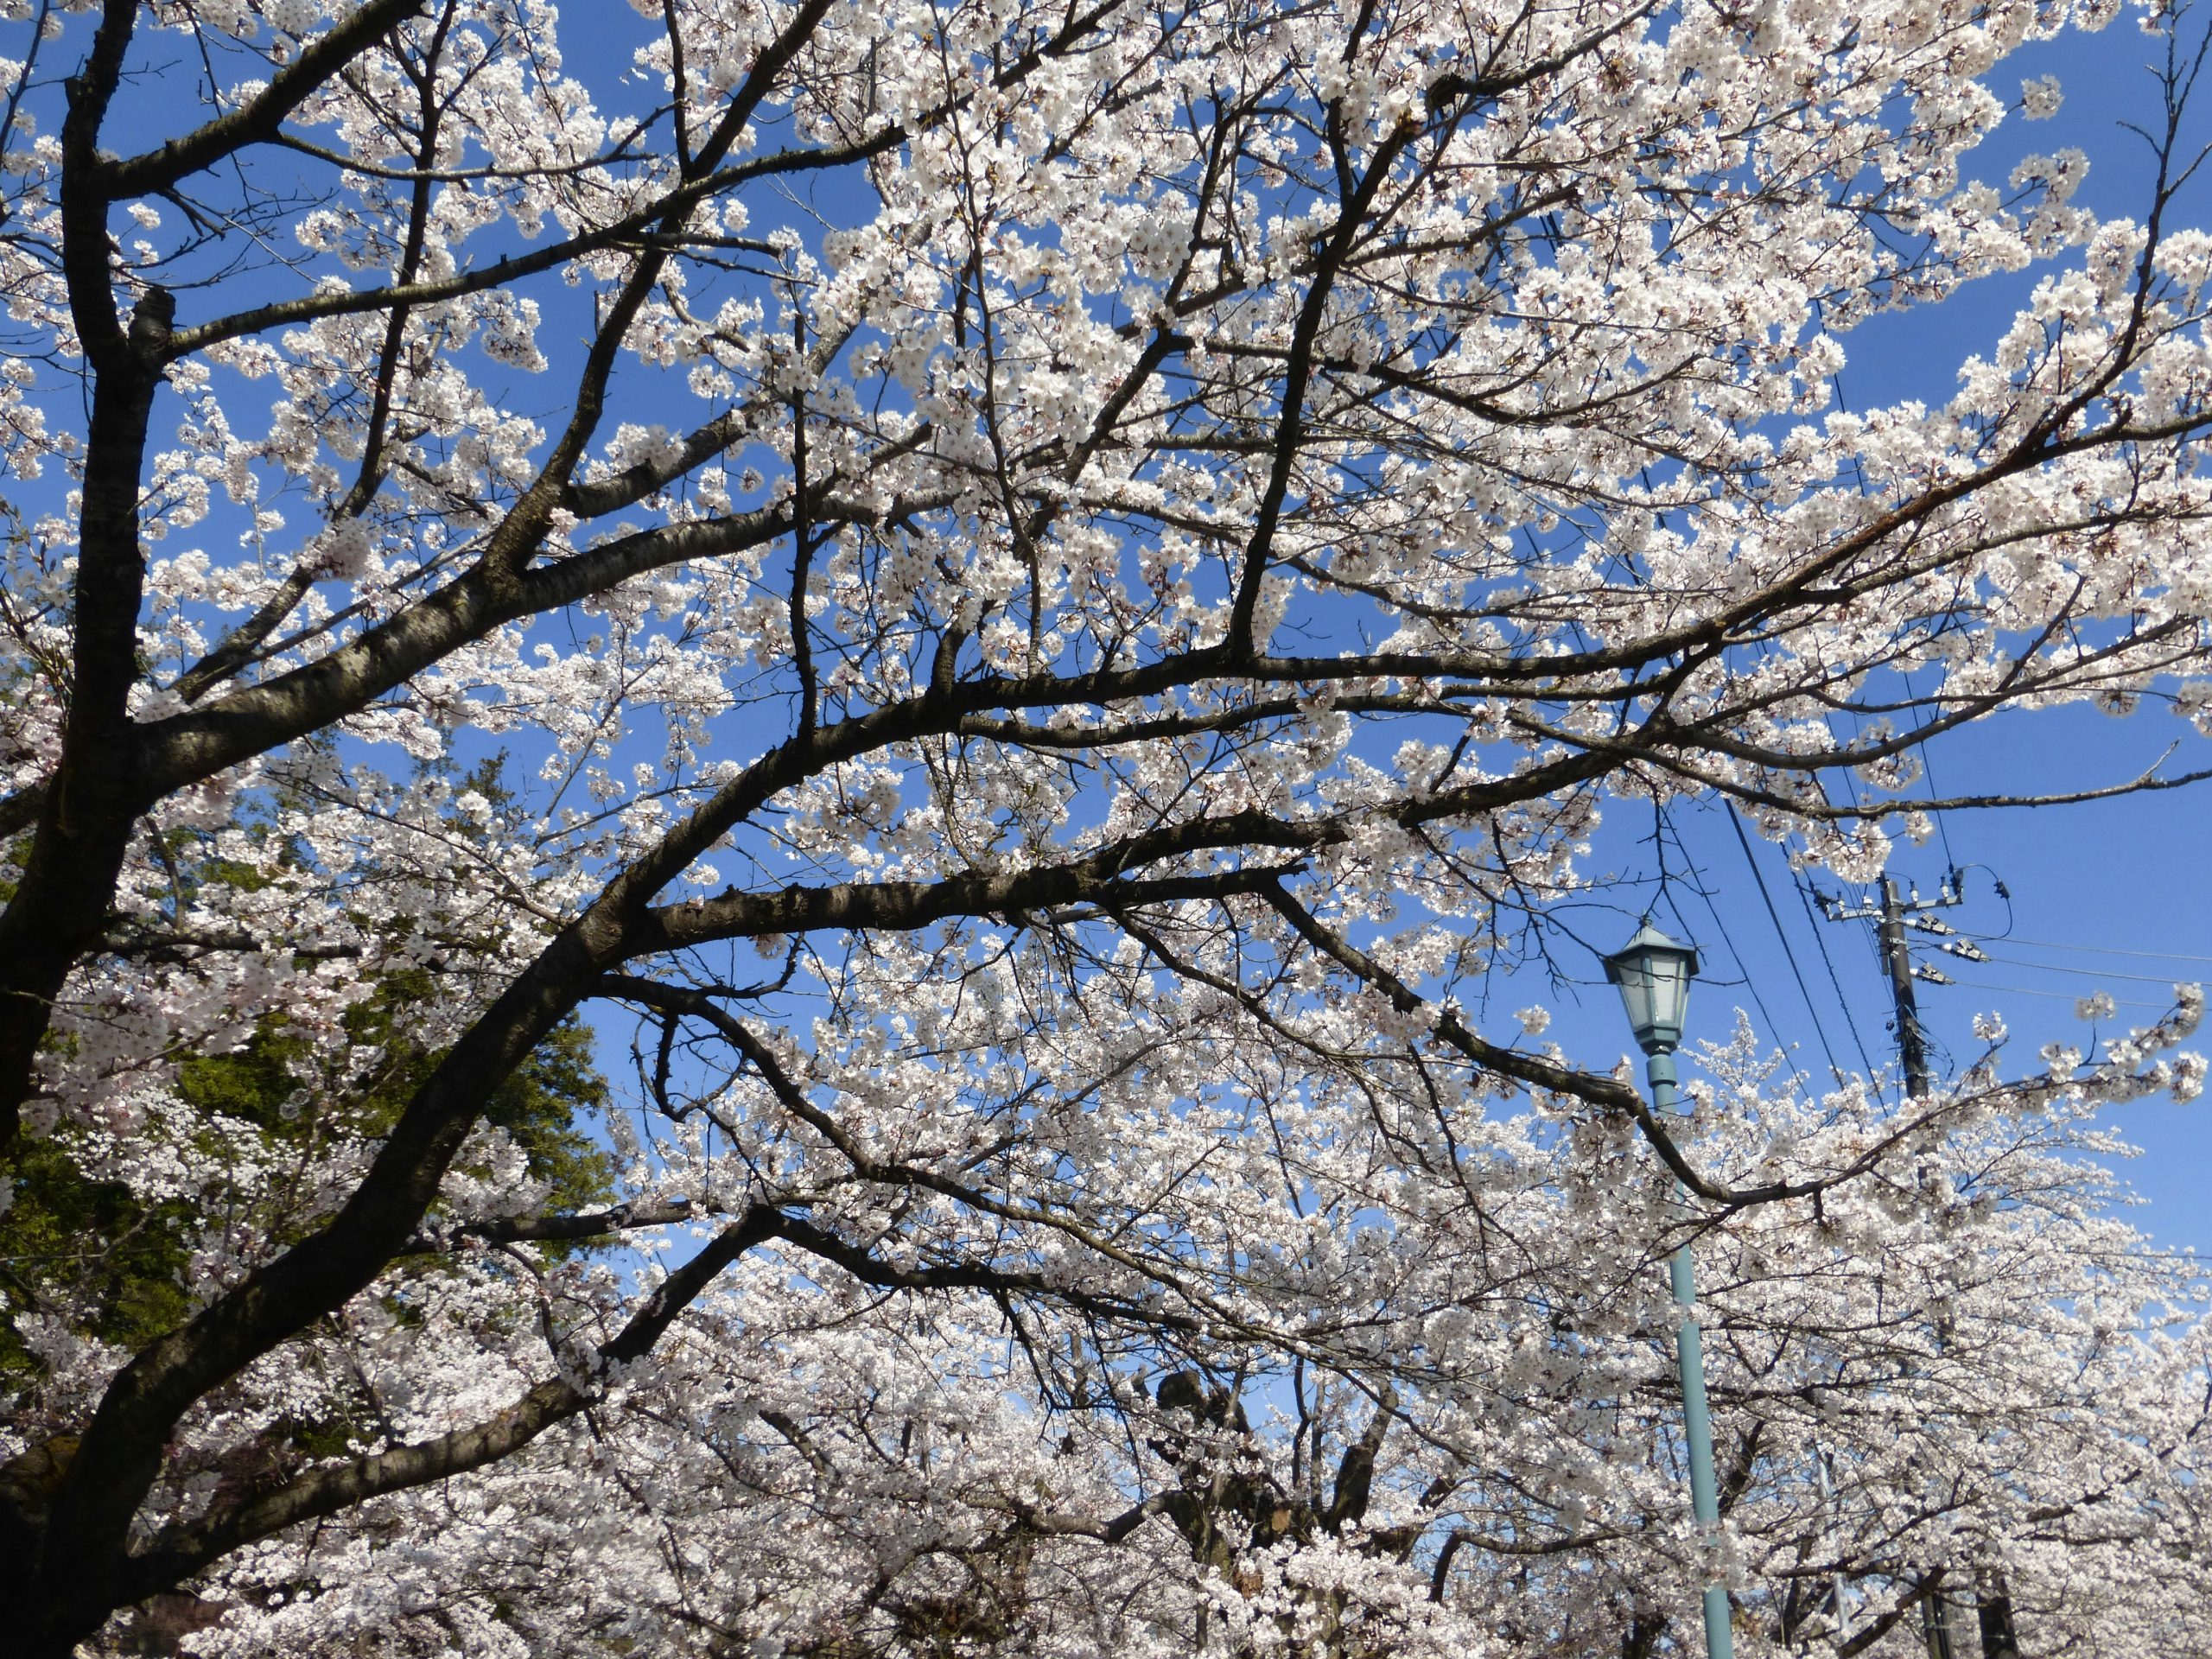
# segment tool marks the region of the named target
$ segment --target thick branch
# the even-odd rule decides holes
[[[275,139],[285,120],[346,66],[396,24],[423,10],[426,0],[366,0],[310,42],[248,103],[149,153],[103,164],[97,175],[97,187],[107,200],[157,194],[247,147]]]
[[[128,1595],[134,1600],[175,1585],[200,1567],[238,1548],[303,1522],[338,1512],[377,1496],[429,1484],[498,1461],[522,1448],[549,1427],[585,1409],[593,1395],[565,1376],[539,1382],[512,1407],[479,1424],[424,1441],[313,1471],[274,1492],[256,1497],[163,1534],[130,1562]],[[648,1354],[677,1316],[747,1250],[776,1234],[779,1218],[771,1206],[755,1205],[721,1230],[704,1249],[661,1283],[618,1335],[596,1351],[601,1368],[626,1363]]]
[[[465,1221],[419,1233],[404,1247],[406,1253],[444,1253],[461,1239],[480,1240],[488,1243],[538,1242],[572,1242],[607,1236],[626,1230],[658,1226],[695,1219],[698,1213],[688,1198],[667,1200],[633,1202],[599,1211],[577,1214],[501,1217]]]

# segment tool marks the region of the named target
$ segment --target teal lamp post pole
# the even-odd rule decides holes
[[[1670,939],[1646,922],[1622,950],[1604,960],[1607,976],[1619,989],[1636,1040],[1644,1053],[1653,1106],[1660,1115],[1678,1109],[1674,1053],[1681,1038],[1690,979],[1698,972],[1696,952]],[[1673,1297],[1681,1311],[1677,1343],[1694,1516],[1708,1539],[1717,1535],[1719,1524],[1709,1411],[1707,1397],[1700,1327],[1694,1314],[1694,1295],[1690,1245],[1685,1241],[1673,1257],[1670,1272]],[[1704,1591],[1703,1609],[1707,1659],[1733,1659],[1729,1597],[1724,1585],[1713,1584]]]

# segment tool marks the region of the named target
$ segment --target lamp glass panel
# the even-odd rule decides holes
[[[1687,960],[1679,953],[1654,951],[1647,957],[1649,989],[1647,1019],[1662,1034],[1679,1039],[1686,1011],[1688,984]]]
[[[1618,982],[1631,1029],[1640,1034],[1652,1026],[1656,988],[1652,959],[1647,955],[1641,955],[1618,963]]]

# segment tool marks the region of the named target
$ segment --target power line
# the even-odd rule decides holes
[[[2118,956],[2150,959],[2212,963],[2212,956],[2101,946],[2024,938],[2018,936],[2007,935],[1997,937],[1982,936],[1981,943],[1997,943],[2093,954]]]
[[[1840,1086],[1845,1075],[1837,1064],[1810,992],[1768,887],[1741,826],[1740,817],[1732,807],[1723,809],[1751,873],[1813,1024],[1814,1029],[1833,1076]]]
[[[1717,909],[1695,861],[1691,858],[1663,805],[1658,809],[1658,823],[1674,836],[1686,868],[1683,881],[1699,896],[1736,964],[1743,982],[1768,1031],[1779,1039],[1782,1027],[1765,1006],[1756,981]],[[1783,1052],[1794,1077],[1811,1092],[1811,1086],[1785,1046]]]
[[[1956,982],[1960,988],[1969,990],[1983,990],[2011,995],[2019,995],[2074,1001],[2082,1001],[2077,993],[2002,985],[1987,982],[1961,980]],[[2113,998],[2113,1006],[2152,1009],[2165,1009],[2170,1004],[2138,1000]]]
[[[1856,1050],[1861,1057],[1871,1087],[1878,1074],[1856,1023],[1833,962],[1826,948],[1824,933],[1816,921],[1813,923],[1813,931],[1836,993]],[[1815,901],[1820,898],[1802,869],[1792,866],[1792,875],[1810,919]],[[1884,957],[1871,925],[1861,935],[1872,954],[1874,969],[1878,975],[1886,972]],[[1823,803],[1830,801],[1828,772],[1818,770],[1813,773],[1814,785]],[[1843,781],[1850,787],[1852,801],[1858,802],[1857,788],[1849,772],[1845,772]],[[1824,913],[1829,907],[1825,900],[1820,900],[1819,907]]]
[[[1791,868],[1793,881],[1811,927],[1812,935],[1854,1046],[1860,1057],[1866,1077],[1872,1079],[1877,1072],[1856,1023],[1852,1007],[1830,953],[1826,950],[1825,937],[1815,912],[1807,880],[1802,871]]]
[[[2136,974],[2106,969],[2046,963],[2003,956],[1987,955],[1988,961],[2054,974],[2147,983],[2171,985],[2174,982],[2171,976]]]
[[[1916,708],[1914,714],[1917,747],[1921,759],[1923,773],[1931,798],[1940,798],[1941,793],[1934,776],[1933,763],[1926,733],[1934,720],[1925,708]],[[1939,808],[1933,814],[1948,862],[1955,872],[1958,868],[1958,862],[1948,839],[1946,816]],[[1909,697],[1917,697],[1911,685],[1910,671],[1900,671]]]

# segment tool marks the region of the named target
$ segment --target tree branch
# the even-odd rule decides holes
[[[448,1478],[511,1456],[552,1426],[584,1410],[594,1396],[565,1376],[538,1382],[514,1405],[481,1423],[427,1440],[312,1471],[273,1492],[245,1499],[188,1524],[168,1529],[128,1560],[126,1596],[132,1601],[174,1586],[211,1561],[249,1542],[380,1496]],[[723,1228],[701,1252],[661,1282],[618,1335],[596,1350],[601,1369],[641,1358],[651,1351],[677,1315],[746,1251],[779,1233],[779,1217],[772,1206],[756,1205]]]

